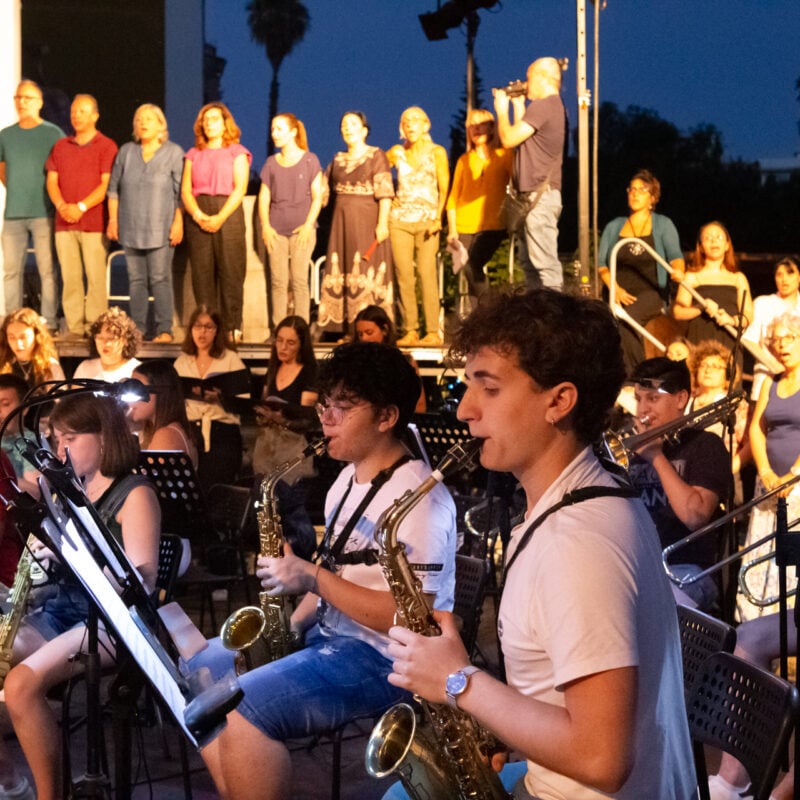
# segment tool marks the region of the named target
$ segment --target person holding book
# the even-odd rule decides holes
[[[313,428],[320,428],[314,406],[318,398],[317,385],[317,364],[313,349],[309,327],[301,316],[293,315],[280,320],[276,329],[260,401],[256,406],[256,422],[259,427],[253,450],[253,470],[258,481],[280,465],[299,456],[307,444],[306,434]],[[314,459],[306,459],[284,475],[277,488],[284,532],[294,551],[305,558],[310,558],[316,545],[315,532],[306,508],[307,488],[305,479],[315,475]]]
[[[220,314],[206,305],[197,307],[190,317],[188,325],[191,332],[182,345],[182,353],[173,364],[179,376],[193,380],[183,381],[188,419],[199,428],[203,444],[199,457],[198,476],[202,485],[207,488],[216,483],[230,483],[235,479],[241,466],[243,447],[239,416],[231,410],[230,398],[243,393],[250,380],[247,369],[240,357],[226,346],[225,331]],[[225,376],[225,380],[210,380]]]
[[[77,379],[96,379],[114,383],[131,377],[133,371],[141,362],[135,357],[142,339],[141,333],[132,318],[127,315],[125,311],[115,306],[100,315],[90,327],[90,350],[92,357],[81,362],[76,369],[73,377]]]

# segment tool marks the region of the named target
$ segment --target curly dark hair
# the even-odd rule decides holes
[[[398,419],[392,431],[395,438],[402,438],[413,413],[421,390],[420,380],[414,369],[400,350],[394,346],[371,342],[355,342],[338,346],[321,364],[318,383],[321,398],[330,397],[335,394],[343,396],[352,401],[365,401],[382,410],[394,406],[398,409]]]
[[[566,294],[549,289],[539,289],[524,293],[520,291],[485,299],[463,322],[455,334],[450,351],[451,358],[461,360],[483,348],[490,348],[507,357],[516,356],[520,368],[545,390],[565,381],[574,384],[578,391],[577,404],[571,415],[572,428],[579,439],[587,444],[593,442],[605,428],[607,416],[626,377],[617,325],[607,305],[597,300]]]
[[[134,358],[142,341],[142,336],[135,323],[126,312],[117,306],[113,306],[99,316],[92,324],[89,331],[90,337],[90,352],[92,357],[99,357],[99,352],[93,339],[105,328],[112,334],[123,342],[122,356],[125,360]]]

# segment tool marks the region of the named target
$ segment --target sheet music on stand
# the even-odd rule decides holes
[[[110,550],[103,534],[88,510],[63,497],[57,501],[43,484],[48,514],[42,525],[43,532],[64,563],[79,581],[165,704],[188,739],[196,747],[201,747],[217,733],[226,712],[237,703],[242,693],[238,686],[220,687],[219,691],[232,695],[210,723],[189,706],[196,700],[188,681],[178,670],[147,620],[151,610],[138,608],[135,603],[128,607],[113,583],[129,580],[128,576],[138,576],[138,572],[123,553],[121,557]],[[91,547],[96,547],[110,558],[105,572],[91,552]]]

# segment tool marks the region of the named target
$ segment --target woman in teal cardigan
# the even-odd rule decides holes
[[[620,239],[635,237],[649,244],[673,269],[672,280],[679,282],[684,278],[685,265],[677,231],[670,218],[653,212],[660,197],[660,182],[648,170],[640,170],[632,178],[627,188],[629,216],[613,218],[605,227],[600,242],[598,263],[599,274],[607,289],[611,288],[611,275],[608,263],[610,251]],[[630,242],[617,252],[615,299],[635,321],[643,326],[662,313],[668,297],[668,273],[638,242]],[[623,322],[620,329],[626,368],[629,374],[644,357],[644,347],[640,335]]]

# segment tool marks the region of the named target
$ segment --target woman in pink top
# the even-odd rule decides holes
[[[194,127],[196,146],[187,151],[182,182],[182,200],[188,218],[185,231],[191,265],[193,290],[197,305],[219,306],[229,341],[237,344],[242,338],[243,288],[246,262],[245,225],[242,203],[247,187],[252,154],[240,144],[240,131],[227,107],[220,101],[203,106],[197,116]]]

